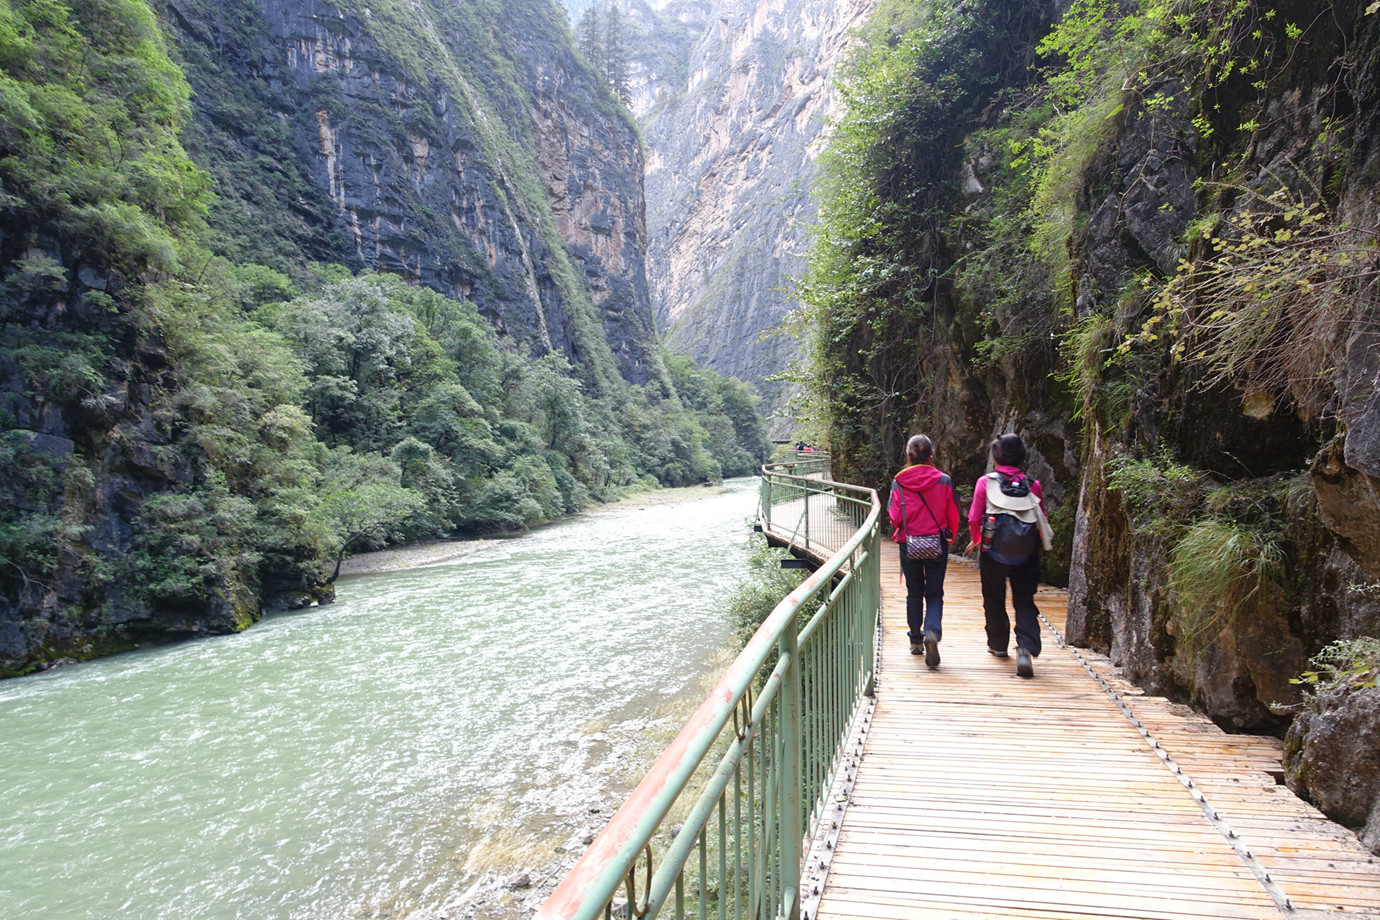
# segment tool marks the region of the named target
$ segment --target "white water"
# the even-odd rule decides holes
[[[736,480],[696,501],[584,515],[519,538],[497,542],[453,564],[341,580],[335,605],[271,617],[242,634],[146,650],[0,684],[0,913],[6,920],[404,917],[414,909],[448,904],[483,874],[541,867],[599,823],[701,694],[705,676],[720,669],[731,631],[724,604],[745,571],[749,517],[755,508],[756,480]]]

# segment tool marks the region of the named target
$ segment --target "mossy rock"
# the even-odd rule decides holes
[[[1287,784],[1296,793],[1314,803],[1326,816],[1357,831],[1371,852],[1380,853],[1380,688],[1359,688],[1344,686],[1314,698],[1297,717],[1284,739],[1284,764]]]

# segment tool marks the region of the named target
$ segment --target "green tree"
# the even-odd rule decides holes
[[[331,452],[321,501],[316,510],[317,516],[330,535],[335,564],[331,579],[337,578],[345,556],[356,546],[363,543],[379,544],[401,537],[400,527],[424,506],[424,499],[421,494],[400,484],[402,472],[392,460],[375,455],[356,455],[344,447]]]
[[[951,311],[960,309],[966,335],[985,336],[998,321],[985,301],[957,303],[953,286],[958,238],[968,244],[967,225],[950,226],[945,211],[958,196],[965,144],[997,101],[1031,80],[1029,40],[1013,42],[1013,36],[1038,38],[1053,7],[889,0],[878,7],[842,73],[841,93],[847,108],[830,141],[819,186],[821,218],[799,294],[805,306],[807,365],[798,380],[812,397],[806,412],[817,419],[842,469],[858,481],[886,482],[886,458],[900,455],[904,433],[917,423],[916,408],[935,405],[943,378],[943,349],[934,347]],[[1002,334],[1021,334],[1028,347],[1017,352],[1020,361],[1041,376],[1052,357],[1050,312],[1039,309],[1003,325]]]
[[[135,597],[143,597],[154,608],[200,606],[209,598],[226,598],[236,610],[236,626],[246,628],[258,615],[256,567],[260,559],[253,542],[255,511],[251,500],[230,493],[223,478],[213,473],[188,489],[162,492],[147,499],[134,522],[131,546],[120,560],[118,579]]]
[[[408,422],[409,433],[450,459],[457,473],[466,477],[487,473],[500,466],[506,455],[504,447],[498,442],[494,428],[486,418],[486,411],[459,383],[447,383],[434,388],[415,408]]]
[[[417,334],[417,322],[391,298],[396,281],[379,276],[364,276],[330,284],[319,297],[299,298],[279,308],[273,327],[291,343],[305,364],[309,381],[307,401],[321,437],[329,446],[347,445],[359,451],[387,450],[401,439],[404,425],[403,404],[407,389],[414,384],[420,359],[433,358]]]
[[[625,105],[631,101],[631,92],[629,84],[629,62],[623,17],[617,3],[611,3],[607,12],[604,45],[605,64],[604,71],[609,87]]]
[[[205,286],[170,290],[160,301],[174,386],[161,396],[154,414],[161,424],[178,437],[167,453],[202,478],[220,476],[231,493],[254,503],[252,546],[260,558],[255,585],[309,592],[320,586],[327,536],[313,517],[319,498],[321,448],[302,404],[309,385],[291,348],[277,334],[243,318],[233,286],[213,273]]]
[[[596,2],[585,9],[577,27],[579,51],[601,77],[606,73],[607,61],[605,50],[606,29],[604,12],[601,4]]]
[[[54,487],[64,474],[62,458],[55,452],[44,451],[39,439],[33,432],[11,431],[0,432],[0,578],[20,580],[22,593],[31,601],[49,590],[56,565],[62,508],[61,496]]]
[[[664,359],[681,403],[695,415],[706,435],[705,445],[725,476],[749,475],[755,472],[771,453],[766,424],[755,408],[761,400],[747,384],[698,366],[684,356],[666,355]]]

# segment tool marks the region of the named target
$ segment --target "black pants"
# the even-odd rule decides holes
[[[943,586],[948,560],[947,551],[935,559],[912,559],[906,556],[905,543],[900,543],[901,567],[907,586],[907,616],[910,640],[914,643],[923,642],[925,629],[932,630],[938,639],[942,639]]]
[[[994,561],[984,552],[979,558],[979,568],[988,644],[991,649],[1001,652],[1007,651],[1011,630],[1011,624],[1005,609],[1006,583],[1010,579],[1015,620],[1016,644],[1036,657],[1041,653],[1041,632],[1038,609],[1033,598],[1041,575],[1038,550],[1022,563],[1009,565]]]

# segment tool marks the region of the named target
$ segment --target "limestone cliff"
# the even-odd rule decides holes
[[[1332,386],[1323,392],[1266,400],[1249,388],[1201,388],[1190,373],[1166,369],[1136,395],[1128,426],[1119,431],[1099,414],[1085,432],[1086,473],[1082,481],[1073,552],[1070,633],[1075,642],[1105,643],[1133,677],[1162,692],[1187,694],[1225,726],[1256,730],[1287,725],[1288,714],[1273,707],[1298,701],[1298,689],[1289,684],[1323,643],[1380,632],[1380,608],[1364,588],[1375,580],[1380,514],[1374,495],[1380,463],[1374,431],[1380,420],[1370,303],[1359,310]],[[1109,463],[1135,443],[1164,443],[1192,467],[1209,471],[1241,495],[1310,470],[1275,528],[1293,561],[1279,597],[1253,598],[1201,652],[1180,617],[1169,616],[1171,549],[1137,531],[1124,494],[1109,489]],[[1243,156],[1244,185],[1268,189],[1281,182],[1316,190],[1335,180],[1337,227],[1377,228],[1376,183],[1380,162],[1376,141],[1375,49],[1380,23],[1351,7],[1338,6],[1336,19],[1312,31],[1307,53],[1282,78],[1288,89],[1266,102],[1267,115]],[[1253,204],[1248,196],[1205,201],[1197,190],[1213,166],[1185,107],[1155,112],[1130,106],[1096,176],[1111,193],[1091,204],[1092,217],[1075,256],[1079,312],[1113,300],[1128,274],[1151,261],[1169,273],[1191,223],[1207,214],[1239,219]],[[1188,101],[1179,83],[1165,84],[1166,95]],[[1293,349],[1308,348],[1308,330],[1300,325]],[[1352,130],[1328,134],[1340,114]]]
[[[723,0],[672,3],[661,15],[679,29],[706,24],[690,48],[683,83],[667,87],[653,80],[637,100],[647,149],[648,269],[656,318],[669,347],[723,373],[755,382],[785,369],[797,355],[797,344],[787,336],[757,342],[791,310],[790,288],[804,266],[805,240],[815,212],[809,186],[835,101],[833,73],[851,33],[873,10],[876,0]],[[784,395],[777,386],[764,386],[769,405],[778,406]]]
[[[176,0],[152,4],[75,0],[21,13],[39,20],[0,65],[6,88],[0,130],[0,558],[0,675],[169,639],[244,629],[269,605],[325,602],[333,596],[322,563],[342,514],[324,501],[328,476],[402,490],[400,466],[373,447],[330,453],[309,416],[302,359],[246,311],[293,296],[285,279],[266,300],[236,301],[236,278],[284,273],[311,291],[315,262],[388,272],[475,304],[506,341],[495,343],[461,310],[450,317],[486,347],[462,355],[416,337],[418,363],[438,372],[417,385],[438,385],[452,433],[475,435],[448,454],[485,470],[448,474],[449,494],[508,510],[530,496],[505,463],[517,463],[548,487],[546,519],[569,509],[527,418],[478,420],[484,409],[458,382],[452,363],[533,365],[509,352],[565,352],[582,381],[552,370],[550,382],[595,404],[624,482],[635,474],[613,412],[635,394],[643,405],[675,402],[656,345],[646,280],[642,158],[635,122],[575,52],[564,16],[552,0],[444,3]],[[417,325],[394,306],[387,348]],[[613,468],[590,446],[591,475],[613,483]],[[569,494],[591,495],[558,460]],[[360,477],[329,463],[350,456]],[[436,459],[435,447],[412,439],[424,458]]]
[[[409,4],[275,0],[230,5],[192,0],[168,0],[163,9],[176,31],[195,95],[196,122],[188,149],[212,170],[221,200],[212,220],[225,232],[227,255],[287,269],[300,255],[398,274],[454,297],[469,299],[504,333],[537,353],[560,349],[597,381],[611,347],[623,377],[638,384],[648,380],[652,324],[643,257],[645,234],[641,183],[642,157],[632,122],[576,56],[561,11],[549,0],[502,4]]]

